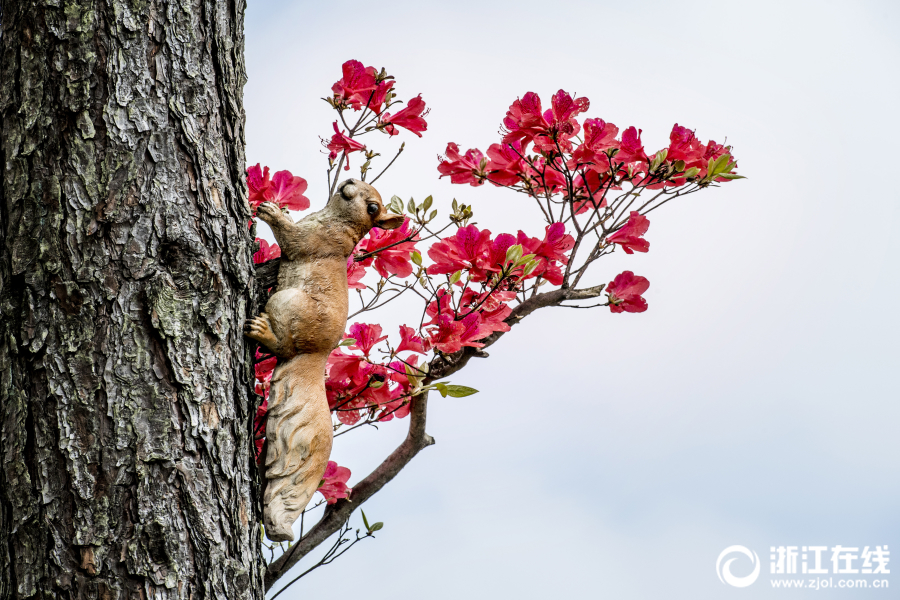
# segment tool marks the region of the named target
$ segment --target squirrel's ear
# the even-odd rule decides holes
[[[400,215],[389,214],[380,217],[375,221],[374,225],[379,228],[388,230],[397,228],[401,226],[405,220],[405,215]]]

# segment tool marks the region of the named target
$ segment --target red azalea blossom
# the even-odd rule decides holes
[[[253,255],[253,262],[256,264],[262,264],[276,258],[280,257],[281,253],[280,248],[276,243],[271,245],[263,238],[256,238],[260,245],[260,248]]]
[[[642,131],[633,126],[628,128],[623,132],[621,140],[619,144],[619,151],[615,157],[615,162],[628,163],[639,161],[647,161],[647,156],[644,150],[640,137]]]
[[[355,253],[359,255],[377,252],[374,256],[364,260],[365,266],[372,264],[378,273],[385,278],[392,274],[404,278],[412,274],[411,254],[415,249],[415,244],[419,237],[418,233],[414,232],[411,219],[407,217],[399,228],[391,230],[384,230],[376,227],[370,230],[369,234],[357,246]],[[408,238],[412,238],[404,242]]]
[[[439,351],[450,354],[463,348],[460,339],[462,334],[466,328],[461,322],[455,320],[452,315],[444,313],[438,316],[435,324],[436,326],[429,329],[428,333],[430,344]]]
[[[324,497],[328,504],[334,504],[339,499],[348,498],[352,489],[346,485],[351,475],[351,471],[347,468],[338,466],[335,461],[329,461],[323,475],[323,479],[319,486],[318,490]]]
[[[474,280],[483,280],[484,274],[479,269],[490,239],[490,230],[481,231],[473,224],[459,229],[455,235],[447,237],[431,246],[428,251],[428,255],[435,263],[427,268],[428,275],[449,274],[462,269],[468,269],[476,271],[472,275]]]
[[[618,129],[614,124],[606,123],[602,118],[584,120],[584,143],[577,147],[572,154],[572,159],[569,164],[569,168],[575,170],[582,165],[587,165],[594,171],[604,172],[610,169],[610,160],[606,151],[618,147],[618,142],[615,138],[618,133]]]
[[[502,139],[503,143],[511,143],[516,140],[533,142],[537,149],[545,153],[571,149],[570,138],[578,134],[581,128],[575,117],[589,108],[589,100],[585,98],[572,98],[566,91],[560,90],[551,99],[551,109],[541,112],[541,101],[537,94],[529,91],[521,100],[517,100],[511,105],[503,122],[507,132]]]
[[[349,105],[355,110],[360,110],[366,103],[376,87],[376,73],[373,67],[366,67],[360,62],[356,60],[348,60],[342,66],[342,78],[332,86],[335,101],[340,104]]]
[[[557,222],[546,227],[544,240],[530,237],[520,230],[516,239],[523,247],[524,254],[535,254],[535,258],[540,262],[539,266],[531,273],[530,277],[541,276],[554,285],[562,285],[563,277],[561,265],[567,265],[569,259],[566,253],[574,247],[574,238],[570,235],[565,233],[565,226],[561,223]]]
[[[632,254],[636,251],[641,252],[648,252],[649,248],[649,242],[642,237],[647,231],[649,227],[649,219],[642,215],[636,211],[631,211],[628,221],[618,230],[607,238],[608,242],[619,244],[627,254]]]
[[[284,208],[299,211],[308,209],[310,206],[310,200],[303,195],[309,185],[306,180],[298,176],[294,176],[288,171],[279,171],[272,177],[272,185],[270,189],[272,196],[269,200]]]
[[[509,186],[520,182],[522,173],[526,170],[524,159],[525,148],[519,140],[506,144],[492,144],[487,151],[489,161],[487,169],[488,173],[488,180],[496,186]]]
[[[264,194],[271,186],[271,181],[269,175],[269,167],[260,168],[260,163],[247,169],[247,180],[249,191],[248,201],[253,208],[266,201]]]
[[[609,297],[609,307],[612,313],[630,312],[635,313],[646,311],[648,306],[646,300],[641,296],[649,287],[649,281],[641,276],[636,276],[630,271],[624,271],[615,277],[613,281],[608,284],[606,290]]]
[[[333,161],[337,158],[338,154],[342,152],[346,154],[356,151],[361,151],[366,149],[365,145],[358,142],[349,137],[339,130],[336,120],[333,124],[335,133],[326,147],[330,151],[328,158]],[[349,170],[349,158],[344,168],[345,170]]]
[[[680,126],[676,123],[673,127],[670,137],[670,144],[667,151],[666,161],[671,163],[680,160],[684,161],[687,168],[695,166],[701,166],[703,161],[703,146],[697,138],[692,130]]]
[[[401,343],[397,347],[396,352],[409,351],[424,354],[428,351],[428,342],[421,337],[417,336],[414,329],[405,325],[401,325],[400,328]]]
[[[266,201],[275,202],[278,206],[292,210],[304,210],[310,207],[310,202],[303,194],[308,186],[307,181],[300,177],[294,176],[288,171],[278,171],[270,180],[268,167],[260,168],[260,164],[247,168],[247,180],[249,191],[248,203],[254,208]]]
[[[354,60],[349,60],[342,65],[342,78],[332,86],[335,103],[340,106],[348,106],[357,111],[366,107],[377,113],[380,112],[389,92],[395,83],[391,80],[377,81],[377,70],[373,67],[364,67],[361,62]]]
[[[487,166],[487,160],[479,149],[470,149],[464,155],[460,155],[458,144],[449,143],[445,152],[446,158],[441,158],[438,168],[441,178],[450,175],[451,183],[458,184],[468,183],[474,186],[482,185],[485,177],[485,170]]]
[[[385,113],[380,120],[380,124],[384,126],[384,130],[391,136],[396,135],[399,133],[395,126],[399,126],[407,129],[414,133],[419,137],[422,137],[421,133],[427,129],[427,124],[424,118],[428,111],[424,102],[421,98],[421,94],[410,100],[406,108],[402,109],[393,116],[389,113]]]
[[[387,335],[382,336],[382,327],[376,324],[372,325],[361,323],[355,323],[349,327],[348,337],[356,340],[354,345],[350,346],[351,349],[361,351],[367,357],[371,350],[377,343],[387,339]]]
[[[352,254],[348,257],[347,264],[347,269],[348,287],[351,289],[364,289],[367,287],[361,281],[366,272],[366,266],[361,262],[356,262]]]

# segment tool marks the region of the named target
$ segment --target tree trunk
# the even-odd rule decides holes
[[[251,449],[251,370],[241,325],[253,303],[250,216],[246,201],[242,90],[245,79],[243,48],[243,3],[200,0],[46,0],[42,3],[2,0],[0,71],[0,389],[0,599],[39,597],[122,599],[262,598],[263,572],[258,524],[257,484]]]

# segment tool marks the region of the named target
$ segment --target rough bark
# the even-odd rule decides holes
[[[90,598],[261,598],[263,565],[259,545],[257,492],[251,445],[250,367],[241,326],[253,301],[250,214],[246,201],[242,92],[245,76],[243,53],[243,3],[196,0],[50,0],[31,2],[3,0],[0,48],[0,398],[0,599],[39,597]]]

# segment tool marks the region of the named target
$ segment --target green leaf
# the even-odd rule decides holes
[[[430,194],[424,201],[422,206],[423,208],[423,212],[427,212],[431,207],[433,203],[433,198]]]
[[[525,267],[523,271],[523,277],[526,277],[532,273],[537,267],[541,262],[536,260],[531,260]]]
[[[453,197],[452,204],[452,209],[454,213],[456,213],[458,209],[458,204],[456,199],[454,198]]]
[[[742,179],[747,177],[741,175],[730,173],[724,173],[717,176],[728,180]]]
[[[716,175],[727,171],[727,167],[730,161],[731,156],[727,154],[722,154],[715,162],[711,170]]]
[[[364,511],[361,510],[362,516],[363,521],[365,526],[367,530],[370,530],[371,528],[368,522],[365,514]]]
[[[373,524],[369,530],[370,533],[373,533],[382,529],[383,527],[383,522],[377,522]]]
[[[686,170],[683,176],[689,179],[696,177],[699,174],[700,170],[698,167],[692,167]]]
[[[479,392],[477,390],[470,387],[458,385],[447,385],[447,394],[451,397],[459,398],[469,396]]]
[[[416,250],[414,250],[411,254],[411,258],[414,264],[421,267],[422,265],[422,257],[420,253]]]
[[[522,245],[518,244],[509,247],[506,253],[505,262],[508,263],[512,262],[515,263],[518,259],[522,257],[523,249]]]
[[[452,274],[448,282],[452,285],[458,282],[461,278],[461,270],[458,270],[458,271]]]
[[[369,388],[372,389],[379,389],[379,388],[384,386],[384,382],[375,380],[369,384]]]
[[[517,267],[528,263],[535,259],[536,254],[528,254],[521,257],[516,261],[514,266]]]
[[[650,171],[655,171],[662,163],[665,159],[667,155],[668,149],[663,149],[656,153],[652,158],[650,162],[649,167]]]
[[[389,210],[396,214],[403,214],[403,206],[402,199],[395,195],[391,199],[389,206]]]
[[[438,210],[436,209],[430,213],[429,218],[428,216],[429,221],[434,219],[437,215],[438,214]]]
[[[345,338],[339,342],[338,347],[350,346],[356,344],[357,340],[353,338]]]
[[[673,165],[675,172],[680,172],[684,171],[686,165],[684,160],[677,160]]]
[[[448,388],[447,384],[443,383],[437,383],[433,384],[434,388],[438,390],[442,396],[446,398],[448,394]]]
[[[410,198],[409,202],[407,204],[407,211],[413,215],[416,211],[416,206],[413,198]]]

